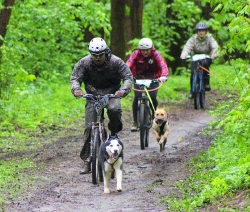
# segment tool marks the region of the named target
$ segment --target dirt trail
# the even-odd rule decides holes
[[[103,183],[95,186],[91,183],[91,175],[78,175],[82,162],[79,157],[79,152],[82,146],[81,137],[69,137],[61,139],[45,151],[38,154],[39,161],[44,163],[46,169],[36,172],[40,179],[33,187],[28,189],[16,202],[9,201],[5,208],[5,212],[91,212],[95,211],[102,212],[132,212],[136,211],[149,212],[162,212],[167,210],[163,203],[159,203],[158,199],[166,196],[170,193],[175,191],[174,184],[177,180],[187,178],[189,171],[184,167],[186,162],[201,151],[206,149],[210,143],[211,138],[205,137],[199,133],[212,119],[204,110],[195,110],[191,107],[185,109],[183,105],[178,108],[169,111],[170,117],[170,133],[166,147],[166,150],[162,153],[159,152],[159,147],[150,131],[149,147],[145,150],[140,150],[139,141],[139,133],[130,133],[130,119],[128,114],[123,114],[124,124],[124,129],[119,135],[125,145],[124,154],[123,191],[119,193],[116,190],[116,180],[112,179],[110,183],[111,194],[103,194]]]

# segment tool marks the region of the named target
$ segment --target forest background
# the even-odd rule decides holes
[[[222,87],[222,95],[228,95],[229,100],[221,103],[211,112],[220,118],[212,124],[214,129],[218,131],[214,141],[214,145],[196,165],[197,173],[201,173],[204,167],[212,167],[209,174],[205,174],[202,182],[201,175],[194,177],[189,181],[197,185],[195,189],[191,185],[191,193],[182,200],[165,199],[169,207],[187,210],[207,204],[219,199],[225,195],[232,196],[235,190],[243,190],[248,191],[250,184],[250,153],[249,149],[250,121],[250,97],[249,93],[250,71],[249,63],[250,57],[250,8],[249,0],[203,0],[199,1],[183,0],[157,0],[153,1],[145,0],[83,0],[1,0],[0,11],[0,144],[1,159],[7,153],[12,153],[34,148],[38,145],[42,145],[38,138],[42,134],[72,126],[76,120],[76,115],[82,113],[71,104],[72,96],[69,92],[69,79],[74,65],[79,59],[88,54],[87,45],[93,37],[103,37],[107,42],[113,53],[126,61],[127,57],[136,48],[139,38],[148,37],[152,39],[156,47],[167,61],[170,71],[170,78],[182,80],[189,72],[186,63],[179,58],[183,46],[189,37],[195,33],[195,25],[201,21],[207,24],[210,32],[218,42],[221,48],[220,57],[216,60],[214,65],[224,71],[223,78],[218,84]],[[20,183],[17,179],[24,168],[33,167],[32,161],[25,159],[19,161],[2,159],[0,169],[0,188],[3,194],[11,187],[15,191],[19,189]],[[182,94],[188,91],[188,87],[175,89],[174,84],[169,86],[170,94],[165,101],[178,101],[186,95]],[[124,100],[124,104],[129,108],[131,103]],[[177,80],[176,86],[180,86],[180,81]],[[16,192],[9,192],[11,197]],[[209,180],[204,178],[209,175]]]

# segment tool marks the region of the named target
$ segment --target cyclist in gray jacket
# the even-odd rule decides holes
[[[197,34],[193,35],[186,43],[181,54],[180,58],[182,59],[186,59],[186,57],[190,54],[205,54],[209,55],[213,58],[219,57],[218,56],[218,45],[214,38],[213,38],[211,34],[207,34],[207,26],[203,23],[197,23],[196,28]],[[210,77],[208,72],[204,71],[204,80],[205,88],[206,92],[211,90],[210,83]],[[208,69],[212,63],[212,59],[206,58],[208,59],[203,60],[201,65],[207,69]],[[192,62],[191,67],[191,71],[192,71],[195,66],[194,62]],[[190,80],[190,86],[191,88],[192,77],[192,73],[191,73]],[[191,91],[188,98],[193,98],[192,93]]]
[[[119,97],[125,97],[131,91],[133,79],[132,73],[129,68],[122,59],[112,54],[104,39],[100,38],[94,38],[89,42],[88,49],[90,54],[81,59],[75,66],[72,73],[70,81],[72,94],[76,97],[80,97],[84,94],[81,88],[82,83],[84,83],[86,93],[97,95],[115,94]],[[89,173],[91,160],[90,151],[91,128],[92,122],[96,122],[96,114],[92,103],[87,101],[85,108],[85,120],[84,143],[80,156],[84,163],[84,164],[79,174],[85,174]],[[109,118],[108,127],[112,136],[116,135],[123,127],[121,119],[122,114],[121,107],[120,98],[111,98],[107,107],[107,114]],[[121,81],[123,81],[123,85],[121,85]]]

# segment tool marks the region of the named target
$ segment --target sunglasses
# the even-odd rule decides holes
[[[99,57],[100,58],[106,53],[104,52],[100,53],[97,53],[99,54],[93,53],[91,53],[92,56],[96,58]]]

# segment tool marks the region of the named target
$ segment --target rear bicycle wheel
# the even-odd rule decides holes
[[[140,146],[141,150],[144,150],[145,148],[146,135],[145,120],[145,104],[140,104],[139,111],[139,122],[140,138]]]
[[[100,139],[99,132],[99,128],[94,128],[92,143],[92,151],[91,149],[92,157],[91,167],[92,171],[92,182],[93,184],[97,184],[100,180],[100,176],[102,176],[101,165],[98,158],[99,157]]]

